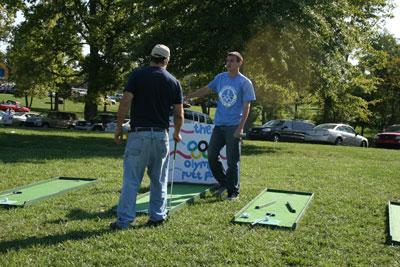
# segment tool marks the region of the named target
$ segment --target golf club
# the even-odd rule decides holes
[[[270,217],[274,217],[277,215],[273,212],[267,212],[265,216],[256,220],[252,223],[250,224],[253,226],[263,221],[264,221],[268,222],[270,218]]]
[[[255,209],[260,209],[274,204],[275,203],[277,202],[275,201],[271,201],[273,202],[269,202],[265,204],[261,205],[259,205],[255,206]]]
[[[174,141],[174,147],[173,156],[173,160],[171,176],[171,187],[170,191],[169,206],[169,211],[171,211],[172,205],[172,201],[173,185],[174,175],[175,165],[176,151],[177,147],[177,143],[178,142]]]
[[[252,223],[250,224],[253,226],[263,221],[268,221],[269,220],[268,216],[265,216],[256,220]]]

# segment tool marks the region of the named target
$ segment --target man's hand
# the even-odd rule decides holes
[[[117,125],[114,136],[114,140],[117,145],[120,145],[122,141],[123,135],[122,131],[122,127],[118,127]]]
[[[234,137],[240,139],[242,136],[243,138],[243,129],[241,128],[237,128],[234,133]]]
[[[181,141],[182,139],[181,135],[175,131],[173,135],[174,141],[177,143]]]

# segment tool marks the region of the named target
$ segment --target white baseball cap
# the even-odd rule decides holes
[[[166,46],[162,44],[159,44],[155,45],[151,52],[151,56],[161,58],[169,58],[170,56],[170,49]]]

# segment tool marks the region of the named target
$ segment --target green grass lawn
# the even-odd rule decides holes
[[[280,266],[284,265],[325,266],[355,266],[359,265],[400,266],[400,247],[387,245],[387,201],[400,199],[400,151],[382,149],[299,144],[245,141],[241,166],[241,196],[236,202],[220,202],[209,196],[174,213],[166,224],[156,228],[143,227],[148,218],[142,215],[136,220],[137,228],[126,231],[113,232],[108,229],[109,223],[115,219],[115,207],[118,200],[121,182],[123,146],[113,145],[112,134],[56,130],[0,128],[0,191],[59,176],[99,178],[95,186],[87,187],[45,200],[24,208],[10,209],[0,209],[0,266],[89,265],[126,265],[152,266],[215,265]],[[278,189],[312,192],[316,195],[296,231],[291,231],[234,224],[230,222],[235,214],[266,187]],[[142,192],[148,190],[149,179],[145,177]]]

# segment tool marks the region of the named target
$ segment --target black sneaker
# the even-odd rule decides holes
[[[223,195],[227,192],[227,188],[223,186],[219,186],[213,193],[213,196],[218,198],[222,198]]]
[[[113,221],[115,222],[111,222],[109,226],[111,230],[126,230],[133,226],[134,225],[130,224],[126,227],[121,227],[123,226],[118,225],[117,221]]]
[[[166,219],[162,219],[162,220],[155,221],[149,220],[147,221],[146,225],[152,227],[156,227],[161,225],[165,223],[166,221]]]
[[[239,197],[239,195],[237,194],[229,194],[225,199],[229,201],[234,201],[238,199]]]

